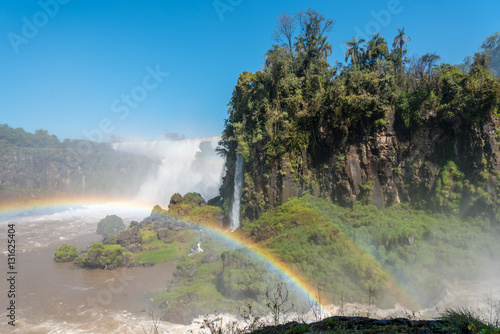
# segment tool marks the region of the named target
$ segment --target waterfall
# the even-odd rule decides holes
[[[243,176],[243,160],[238,153],[236,156],[236,162],[234,184],[234,188],[232,205],[230,217],[230,229],[234,230],[240,227],[240,204],[242,192]]]
[[[115,143],[112,147],[116,150],[144,155],[158,162],[158,168],[147,177],[135,198],[137,201],[152,205],[159,204],[163,207],[167,206],[173,193],[185,194],[189,192],[199,192],[206,201],[218,195],[224,169],[224,159],[217,155],[215,149],[220,137],[214,137],[201,138],[173,141],[169,140],[151,141],[139,141]]]

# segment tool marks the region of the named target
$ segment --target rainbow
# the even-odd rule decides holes
[[[268,250],[263,248],[247,239],[238,231],[232,232],[228,230],[209,226],[202,225],[202,227],[214,233],[218,236],[237,247],[243,247],[249,249],[258,258],[266,262],[284,278],[291,283],[300,292],[324,310],[331,301],[321,296],[317,287],[306,278]],[[144,212],[145,218],[151,211],[153,205],[145,203],[126,201],[113,201],[108,198],[94,198],[57,198],[36,200],[25,202],[15,202],[0,204],[0,219],[4,220],[17,215],[33,212],[33,215],[43,215],[45,210],[50,213],[56,211],[64,211],[69,208],[90,206],[95,205],[104,205],[112,207],[134,210]],[[398,298],[403,303],[414,309],[419,309],[418,303],[406,293],[405,289],[389,273],[385,272],[389,278],[388,287]],[[367,252],[356,245],[357,249],[365,253]]]

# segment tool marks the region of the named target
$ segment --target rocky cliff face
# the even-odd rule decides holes
[[[497,177],[500,168],[499,131],[499,121],[493,117],[481,124],[474,124],[466,111],[449,118],[438,117],[430,113],[424,125],[410,129],[403,129],[395,119],[395,111],[390,111],[386,119],[386,125],[371,135],[360,133],[351,134],[346,138],[325,140],[322,145],[305,147],[299,152],[287,152],[278,160],[270,161],[263,152],[254,154],[254,160],[244,166],[245,175],[242,202],[242,215],[247,218],[256,218],[266,210],[274,208],[292,198],[307,193],[345,205],[351,205],[357,201],[383,208],[388,205],[403,202],[410,203],[419,208],[453,212],[468,215],[487,215],[494,220],[497,209],[497,196],[500,184]],[[234,160],[228,159],[227,165],[228,171],[220,192],[224,198],[231,198],[234,175]],[[327,138],[328,129],[321,129]]]
[[[33,148],[3,147],[0,151],[0,198],[4,200],[34,198],[65,195],[70,196],[110,196],[125,197],[135,195],[148,174],[156,169],[156,164],[148,158],[111,150],[87,152],[54,148]]]

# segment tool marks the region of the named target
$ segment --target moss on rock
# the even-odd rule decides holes
[[[106,238],[107,237],[112,236],[119,232],[120,231],[125,229],[126,227],[121,218],[115,215],[108,215],[103,219],[101,219],[98,223],[96,233],[101,235]]]
[[[130,255],[122,246],[118,245],[105,245],[100,242],[98,243],[94,243],[83,258],[75,259],[75,264],[79,264],[84,267],[98,269],[114,269],[118,267],[126,266],[128,264]]]
[[[74,260],[74,259],[78,257],[78,252],[76,247],[70,245],[64,244],[58,248],[56,248],[55,253],[54,260],[57,262],[70,262]]]

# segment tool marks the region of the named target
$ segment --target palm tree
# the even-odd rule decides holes
[[[360,48],[360,44],[365,42],[364,38],[359,40],[359,42],[353,35],[352,41],[348,41],[343,43],[347,46],[348,50],[347,49],[345,61],[347,62],[350,56],[351,60],[351,61],[354,66],[358,65],[362,55],[363,55],[365,51],[364,48]]]
[[[411,41],[411,37],[405,36],[404,27],[401,29],[398,28],[398,33],[396,37],[395,37],[392,45],[393,49],[394,57],[394,62],[397,72],[401,73],[401,72],[403,68],[403,58],[406,53],[406,51],[404,48],[408,41]]]
[[[404,27],[401,29],[398,28],[398,34],[394,39],[394,41],[392,47],[395,48],[399,48],[401,51],[403,48],[407,43],[407,41],[411,41],[411,38],[407,36],[405,36]]]
[[[333,51],[332,45],[327,42],[327,37],[325,36],[323,36],[320,41],[320,50],[323,55],[325,59],[332,54],[332,49]]]
[[[486,38],[486,40],[482,43],[481,48],[485,49],[485,50],[489,49],[493,49],[498,45],[500,45],[500,32],[497,32],[492,35]]]

